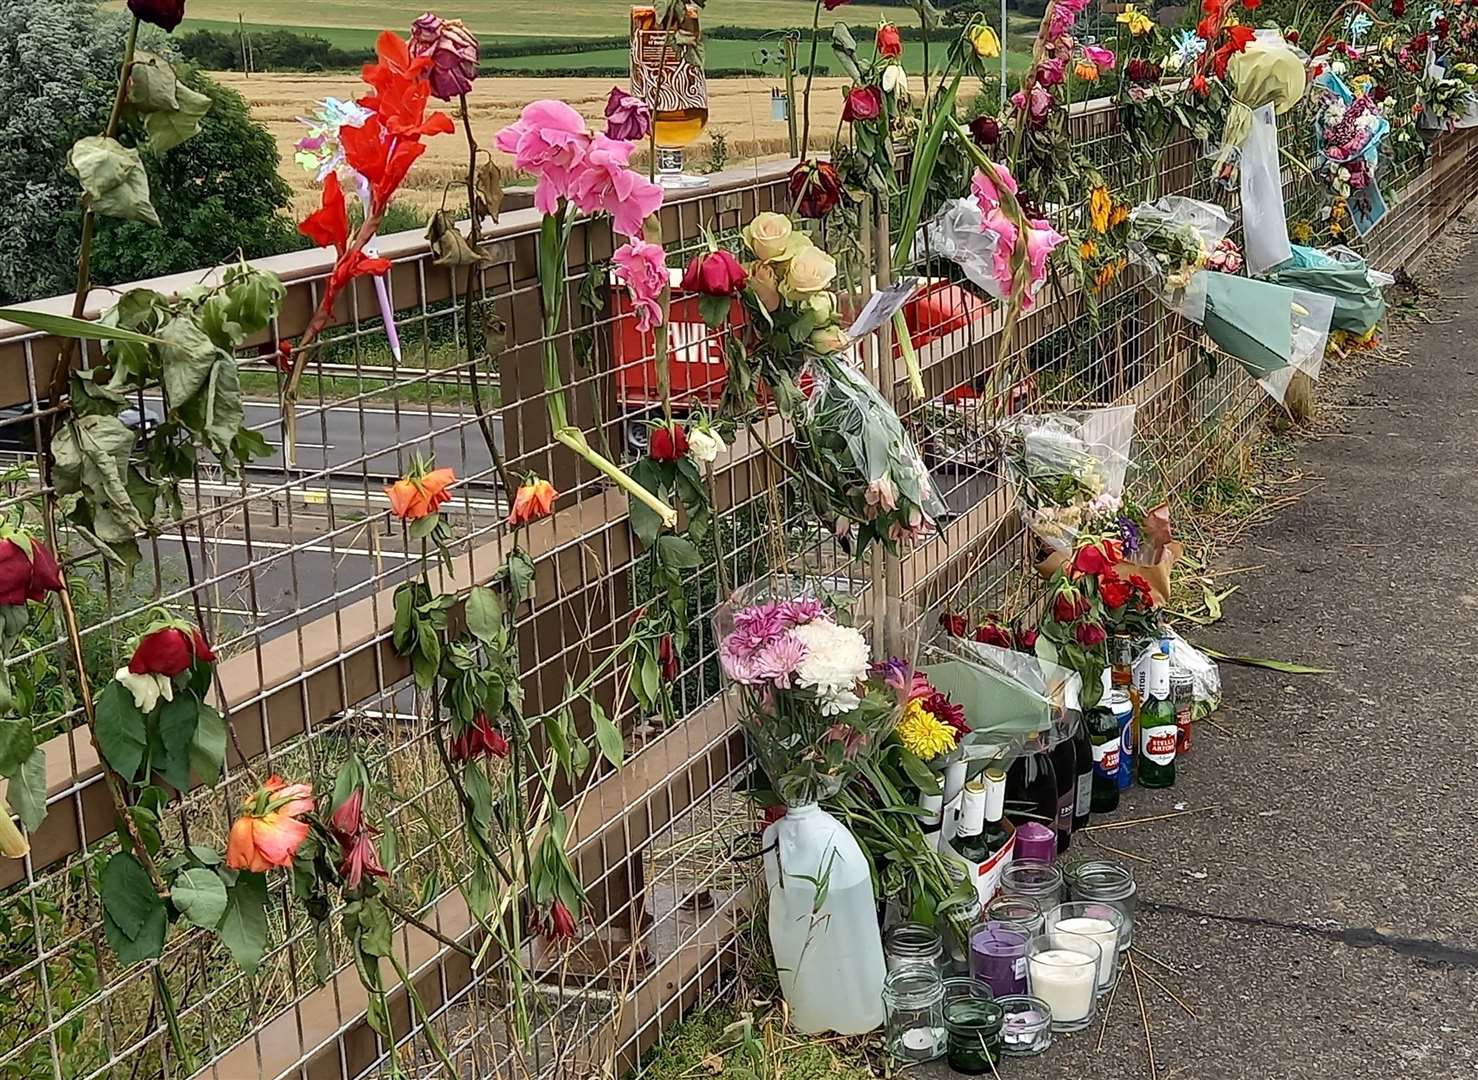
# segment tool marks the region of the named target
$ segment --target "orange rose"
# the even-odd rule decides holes
[[[455,480],[454,472],[449,467],[427,471],[417,463],[407,476],[385,489],[393,513],[403,520],[417,520],[437,511],[440,506],[451,499],[450,486]]]
[[[507,519],[509,525],[527,524],[549,515],[558,493],[549,481],[531,475],[517,490],[512,509]]]
[[[300,818],[314,809],[312,789],[308,784],[287,785],[281,778],[273,775],[243,803],[244,814],[233,824],[229,836],[226,857],[227,866],[232,869],[263,873],[273,867],[290,867],[297,850],[309,834],[309,824]]]

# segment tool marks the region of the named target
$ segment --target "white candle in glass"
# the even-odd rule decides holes
[[[1096,980],[1097,958],[1069,948],[1053,948],[1030,955],[1028,965],[1030,994],[1046,1002],[1051,1008],[1054,1024],[1072,1024],[1085,1022],[1091,1015],[1096,995]]]
[[[1114,923],[1106,919],[1087,917],[1072,917],[1058,920],[1052,927],[1051,936],[1055,948],[1071,947],[1071,940],[1062,938],[1061,934],[1076,934],[1090,939],[1100,946],[1097,981],[1099,989],[1106,989],[1112,981],[1117,953],[1118,931]]]

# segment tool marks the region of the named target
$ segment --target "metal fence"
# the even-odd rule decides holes
[[[370,747],[370,769],[396,797],[397,881],[420,899],[422,919],[454,940],[476,937],[459,890],[456,817],[403,661],[390,647],[391,591],[412,572],[421,551],[387,515],[381,491],[418,453],[457,470],[453,587],[486,581],[504,557],[506,504],[485,439],[499,441],[515,474],[536,470],[563,492],[555,517],[535,525],[525,545],[537,562],[536,590],[519,626],[528,709],[537,713],[561,700],[566,679],[590,673],[642,602],[646,558],[627,527],[625,499],[552,443],[544,403],[534,214],[517,210],[492,229],[485,295],[467,326],[454,273],[434,264],[417,233],[383,239],[405,355],[390,358],[370,289],[362,282],[347,298],[298,404],[298,460],[283,460],[277,371],[259,358],[242,357],[249,419],[275,451],[237,479],[201,469],[181,521],[160,521],[132,582],[89,558],[80,540],[62,538],[81,607],[88,666],[108,678],[142,609],[156,602],[205,619],[222,656],[219,685],[238,741],[221,784],[185,793],[192,827],[218,844],[247,785],[239,754],[282,774],[329,776],[352,744]],[[709,620],[720,589],[760,573],[774,544],[821,544],[795,491],[744,431],[717,470],[717,510],[725,567],[696,570],[689,584],[693,637],[674,690],[682,721],[668,727],[621,695],[622,672],[609,673],[597,691],[627,739],[627,763],[569,794],[574,849],[593,912],[572,952],[523,956],[540,975],[534,1040],[513,1040],[504,958],[491,955],[479,969],[414,926],[397,928],[397,945],[464,1077],[618,1075],[700,996],[723,989],[752,896],[731,847],[755,826],[740,794],[747,754],[718,686]],[[0,1077],[185,1076],[152,1003],[153,963],[121,969],[103,941],[95,876],[115,846],[113,809],[79,714],[63,639],[49,617],[33,626],[34,646],[7,662],[32,667],[44,689],[34,722],[46,749],[50,812],[24,861],[0,862]],[[1144,482],[1158,492],[1183,493],[1238,448],[1264,411],[1264,393],[1233,364],[1208,362],[1209,346],[1140,284],[1122,280],[1105,290],[1096,322],[1078,289],[1052,287],[1018,329],[1014,344],[1035,406],[1135,401]],[[390,1048],[365,1024],[365,997],[351,964],[314,978],[310,927],[290,917],[286,881],[274,882],[271,948],[254,980],[241,975],[212,937],[176,932],[158,964],[211,1078],[345,1078],[386,1073]],[[996,362],[1000,306],[935,328],[919,355],[930,400],[909,403],[891,349],[871,347],[865,361],[919,436],[952,512],[936,540],[915,547],[898,569],[903,589],[921,604],[980,610],[1009,606],[1019,589],[1024,539],[988,442],[988,406],[965,391]],[[626,456],[654,399],[641,348],[608,275],[609,231],[578,227],[567,272],[568,316],[559,341],[577,419],[594,444]],[[1383,174],[1395,208],[1366,243],[1374,264],[1389,270],[1415,259],[1478,189],[1478,140],[1464,131]],[[0,326],[1,446],[13,460],[4,491],[7,513],[34,496],[55,340]],[[1122,190],[1215,198],[1196,148],[1183,140],[1150,159],[1132,153],[1110,110],[1093,105],[1074,108],[1077,139]],[[671,199],[661,214],[670,253],[741,226],[760,210],[788,210],[781,165],[719,173],[707,188]],[[331,268],[323,251],[263,260],[289,284],[284,311],[260,352],[305,326]],[[414,1076],[438,1071],[402,996],[393,995],[401,1067]],[[678,333],[675,366],[709,359],[710,341]],[[711,375],[679,390],[679,406],[717,396]],[[783,454],[786,426],[772,415],[760,427]],[[1296,213],[1313,196],[1289,177],[1289,205]],[[168,293],[200,278],[187,275],[150,284]],[[180,839],[181,814],[168,807],[162,828]],[[474,372],[464,360],[468,333],[480,358]],[[93,314],[112,301],[100,291],[88,303]]]

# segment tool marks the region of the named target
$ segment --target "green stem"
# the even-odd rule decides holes
[[[801,140],[799,156],[804,160],[808,155],[809,137],[811,113],[811,92],[818,52],[819,38],[819,22],[823,0],[816,0],[813,16],[810,57],[804,93],[804,111],[803,132]]]

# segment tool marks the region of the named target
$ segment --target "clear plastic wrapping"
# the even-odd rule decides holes
[[[1000,429],[1008,474],[1017,486],[1017,502],[1024,520],[1043,543],[1059,552],[1071,548],[1084,523],[1106,507],[1120,502],[1131,461],[1130,453],[1135,427],[1135,407],[1131,405],[1080,411],[1016,416],[1004,422]]]
[[[1169,305],[1196,323],[1204,322],[1205,290],[1196,284],[1196,278],[1212,251],[1230,231],[1233,222],[1227,212],[1215,204],[1180,196],[1165,196],[1152,203],[1142,203],[1131,212],[1128,252],[1132,261],[1148,269],[1159,278]]]
[[[996,233],[982,230],[982,212],[974,197],[949,200],[940,212],[923,227],[927,243],[920,248],[955,263],[972,283],[996,299],[1005,299],[994,271],[994,256],[997,240]]]
[[[1245,262],[1249,273],[1258,275],[1286,261],[1292,255],[1284,201],[1275,110],[1269,103],[1253,110],[1251,128],[1243,147],[1241,163],[1241,196]]]

